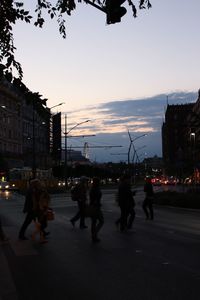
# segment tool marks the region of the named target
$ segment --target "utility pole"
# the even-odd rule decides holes
[[[33,147],[32,152],[33,150],[32,159],[32,177],[35,178],[36,178],[36,149],[35,145],[36,147],[35,138],[35,103],[34,99],[32,99],[33,103],[32,101],[32,123],[33,121],[32,128],[32,149]]]
[[[67,158],[68,160],[67,153],[67,114],[65,114],[65,134],[64,132],[65,136],[65,153],[64,166],[64,170],[65,186],[67,190],[68,181],[67,178]]]
[[[68,183],[67,176],[68,178],[67,169],[68,154],[67,149],[67,138],[69,137],[68,134],[73,130],[80,125],[81,125],[90,121],[92,120],[86,120],[82,122],[78,123],[74,126],[68,131],[67,120],[67,113],[65,116],[65,130],[64,134],[65,140],[65,152],[64,169],[65,185],[65,186],[67,190]],[[72,135],[71,137],[73,137]]]

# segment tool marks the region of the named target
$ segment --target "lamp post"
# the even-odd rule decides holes
[[[135,182],[135,177],[134,162],[135,154],[136,156],[139,161],[137,151],[135,148],[134,142],[139,139],[145,136],[147,136],[147,134],[143,134],[134,138],[133,140],[131,136],[131,135],[128,129],[129,140],[130,138],[130,143],[128,151],[128,166],[129,172],[131,172],[130,167],[130,154],[131,148],[132,146],[134,151],[133,160],[133,170],[134,184]]]
[[[128,130],[129,140],[130,138],[130,143],[128,153],[128,164],[130,164],[130,156],[131,146],[133,146],[134,152],[135,154],[136,150],[135,147],[133,143],[138,139],[143,138],[141,137],[147,136],[147,134],[143,134],[133,139],[132,139],[129,131]]]
[[[133,156],[132,163],[134,163],[135,156],[137,156],[136,164],[138,162],[139,164],[139,161],[140,163],[139,158],[141,155],[138,156],[137,152],[138,154],[138,150],[139,151],[146,147],[146,145],[143,146],[136,149],[135,150]]]
[[[64,102],[62,102],[49,108],[50,110],[58,106],[60,106],[66,103]]]
[[[195,165],[196,161],[195,163],[196,157],[196,152],[195,154],[196,150],[195,148],[196,144],[196,136],[195,132],[191,132],[190,135],[190,139],[192,147],[192,160],[193,166],[194,178],[194,182],[196,185],[196,169]]]
[[[92,120],[90,120],[88,119],[82,122],[78,123],[74,126],[68,131],[67,124],[67,113],[65,116],[65,130],[64,134],[65,142],[65,153],[64,166],[64,170],[65,184],[66,190],[67,188],[67,183],[68,185],[67,178],[67,163],[68,159],[67,146],[67,142],[68,134],[73,130],[79,126],[88,122]]]

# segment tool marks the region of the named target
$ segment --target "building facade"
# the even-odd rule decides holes
[[[18,167],[23,167],[23,144],[22,125],[23,121],[22,112],[22,98],[12,84],[4,78],[0,82],[0,153],[1,161],[0,168],[3,169],[12,168],[13,166]]]
[[[28,168],[47,169],[51,167],[50,146],[50,110],[45,106],[36,93],[27,92],[27,88],[18,80],[10,82],[3,75],[0,79],[0,171],[8,171],[14,168]]]
[[[176,175],[180,177],[187,176],[196,172],[200,169],[200,92],[199,90],[197,102],[193,103],[178,105],[168,105],[165,114],[165,121],[162,126],[162,143],[163,157],[165,168],[168,174]]]

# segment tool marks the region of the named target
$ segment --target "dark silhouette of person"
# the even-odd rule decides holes
[[[37,234],[41,235],[40,236],[40,243],[44,243],[49,242],[45,239],[46,235],[45,229],[47,226],[47,214],[50,201],[50,196],[46,189],[42,188],[39,191],[39,195],[37,192],[34,196],[33,203],[33,208],[35,215],[35,230],[32,234],[32,240],[35,240]]]
[[[5,234],[2,227],[1,218],[0,221],[0,240],[1,242],[5,242],[9,240],[8,239]]]
[[[23,213],[26,213],[26,216],[24,221],[21,227],[19,232],[19,236],[18,236],[20,240],[25,240],[29,239],[25,236],[25,233],[28,227],[35,218],[35,213],[33,207],[33,200],[36,193],[36,191],[39,195],[40,185],[40,181],[37,179],[31,179],[29,183],[29,187],[26,194],[25,199],[24,207],[23,209]]]
[[[147,177],[144,186],[145,198],[142,205],[144,211],[146,216],[146,220],[148,220],[150,218],[152,221],[154,218],[153,205],[153,201],[154,195],[153,186],[151,180],[151,178]]]
[[[93,213],[91,217],[91,233],[92,241],[95,243],[100,241],[100,239],[98,237],[98,233],[102,227],[104,223],[104,219],[103,214],[101,208],[101,203],[102,193],[100,187],[100,179],[94,176],[91,188],[89,194],[89,203],[90,205],[93,209]]]
[[[120,225],[120,230],[123,231],[127,229],[131,229],[135,218],[135,208],[134,210],[135,204],[134,197],[135,192],[132,192],[131,187],[131,178],[128,174],[121,176],[120,183],[118,189],[118,195],[117,197],[119,206],[121,211],[121,215],[119,219],[116,222],[116,226]]]
[[[78,207],[78,211],[76,214],[70,221],[74,228],[76,221],[78,221],[80,218],[80,229],[84,229],[88,227],[85,224],[85,210],[87,199],[87,184],[88,182],[87,177],[83,176],[80,178],[80,182],[77,184],[76,189],[76,195]]]

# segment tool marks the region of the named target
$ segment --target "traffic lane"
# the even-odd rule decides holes
[[[88,299],[189,299],[193,299],[199,283],[198,274],[199,266],[194,270],[193,263],[189,263],[191,257],[197,256],[200,250],[192,243],[184,249],[184,254],[181,260],[179,255],[183,248],[183,243],[167,233],[155,229],[153,223],[148,223],[143,221],[135,223],[135,228],[136,232],[131,232],[127,234],[122,234],[115,229],[113,225],[113,220],[106,214],[106,219],[111,221],[111,224],[106,223],[101,233],[102,241],[99,245],[93,245],[90,241],[90,235],[88,230],[73,229],[68,225],[62,219],[58,218],[58,222],[52,222],[51,227],[51,237],[48,245],[43,246],[36,244],[32,244],[38,252],[38,256],[17,258],[17,263],[15,262],[14,269],[16,284],[20,293],[23,297],[22,299],[41,299],[46,296],[49,299],[76,299],[83,296]],[[35,285],[30,296],[30,288],[34,281]]]
[[[188,210],[176,208],[169,208],[161,206],[154,206],[155,216],[155,221],[158,227],[158,220],[160,225],[166,227],[170,230],[177,230],[189,232],[196,231],[197,235],[200,231],[199,225],[200,215],[199,211],[195,210]],[[24,203],[24,197],[16,193],[8,200],[8,198],[0,201],[1,212],[5,211],[5,216],[12,218],[16,218],[19,227],[23,221],[25,216],[22,212]],[[64,207],[68,208],[73,207],[74,211],[71,215],[77,211],[77,203],[71,200],[70,196],[59,194],[57,195],[52,195],[52,199],[51,204],[54,209],[58,207],[64,208]],[[102,203],[103,204],[102,209],[108,212],[115,213],[117,218],[120,214],[120,210],[115,201],[115,192],[106,194],[108,193],[103,194]],[[144,198],[144,194],[145,193],[141,192],[136,195],[135,199],[136,201],[136,219],[140,218],[144,219],[144,214],[141,206]],[[70,215],[69,215],[66,221],[69,221]]]
[[[200,211],[196,210],[191,210],[179,208],[170,207],[154,205],[154,222],[156,226],[160,226],[168,229],[169,230],[177,231],[190,234],[195,234],[200,235]],[[110,198],[103,201],[103,210],[113,213],[120,214],[120,209],[114,201],[115,200]],[[144,220],[146,217],[143,211],[142,206],[143,198],[136,198],[136,204],[135,208],[136,214],[136,221],[139,217]]]
[[[116,210],[117,214],[112,212],[104,212],[105,216],[105,224],[100,234],[102,241],[99,245],[92,245],[90,239],[90,230],[81,231],[77,228],[72,230],[71,224],[67,221],[76,211],[76,205],[73,204],[68,207],[56,207],[56,220],[49,224],[51,235],[48,245],[44,245],[32,244],[39,256],[26,256],[18,257],[14,256],[17,262],[14,266],[14,270],[17,284],[21,292],[25,299],[40,299],[40,291],[43,287],[45,295],[50,299],[59,299],[62,293],[69,299],[76,299],[84,294],[88,299],[92,298],[99,299],[103,297],[109,299],[132,299],[134,294],[134,299],[148,299],[151,294],[153,299],[174,299],[184,292],[184,296],[180,299],[186,299],[189,292],[192,299],[198,280],[198,274],[199,266],[195,259],[198,255],[199,251],[196,240],[189,240],[179,234],[173,234],[157,226],[155,222],[148,223],[141,218],[137,218],[134,227],[134,231],[127,234],[122,234],[115,229],[114,222],[118,215],[118,210]],[[36,284],[36,290],[30,295],[30,290],[33,279]],[[23,286],[22,282],[26,282],[27,279],[27,288]],[[24,278],[25,274],[29,274],[30,278]],[[189,286],[185,291],[186,281]],[[177,284],[175,277],[179,278]],[[182,282],[185,286],[181,289]]]
[[[200,231],[200,212],[195,210],[190,210],[175,208],[171,208],[160,206],[154,206],[154,210],[155,216],[154,224],[171,232],[178,232],[184,234],[194,234],[199,235]],[[116,205],[114,194],[104,194],[102,201],[102,210],[105,212],[109,212],[116,215],[116,220],[120,215],[120,210],[117,204]],[[76,202],[70,200],[70,198],[66,198],[61,204],[58,200],[52,201],[52,207],[56,208],[57,207],[59,208],[60,205],[67,208],[69,213],[71,207],[73,211],[69,215],[66,210],[66,216],[62,216],[68,223],[70,219],[77,211],[77,206]],[[143,193],[142,193],[136,197],[136,208],[135,206],[136,214],[136,221],[139,217],[143,220],[146,219],[141,205],[143,200]]]

